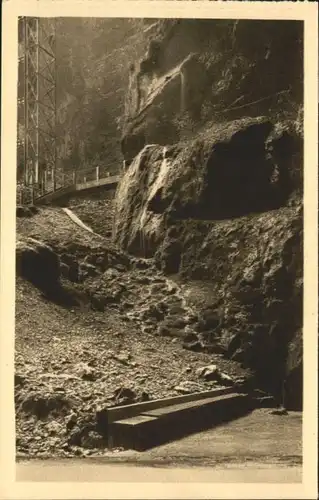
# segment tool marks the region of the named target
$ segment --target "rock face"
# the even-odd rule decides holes
[[[133,254],[154,259],[159,267],[168,274],[176,274],[184,282],[189,301],[195,303],[200,316],[214,318],[212,322],[203,322],[202,332],[213,342],[216,338],[228,356],[253,369],[261,387],[273,393],[278,402],[289,408],[302,408],[302,361],[303,217],[302,213],[303,145],[301,121],[302,99],[302,58],[300,54],[302,31],[299,23],[229,21],[163,20],[161,36],[150,44],[148,56],[140,63],[139,72],[132,74],[128,94],[127,120],[122,143],[123,155],[130,165],[118,186],[115,208],[114,240],[123,248]]]
[[[301,344],[297,342],[297,353],[290,354],[290,342],[297,336],[302,324],[302,211],[296,200],[293,178],[299,176],[292,170],[287,176],[274,160],[266,159],[265,134],[272,131],[268,121],[246,121],[232,124],[222,130],[227,138],[210,139],[195,143],[188,150],[171,147],[169,158],[163,158],[164,148],[156,146],[144,149],[126,173],[118,189],[114,233],[116,240],[132,253],[147,257],[155,257],[158,266],[167,273],[178,273],[186,280],[209,282],[209,292],[203,312],[209,307],[219,320],[207,328],[211,337],[220,337],[229,355],[254,368],[259,375],[261,384],[281,397],[282,382],[285,377],[285,360],[291,357],[294,372],[299,369]],[[259,148],[256,138],[250,156],[244,147],[244,157],[240,157],[237,147],[237,137],[245,143],[245,134],[254,134],[261,136]],[[227,164],[229,170],[226,174],[222,155],[216,154],[220,149],[230,159],[232,143],[237,152]],[[274,172],[278,167],[280,172],[275,177]],[[289,374],[287,383],[295,377]],[[297,394],[288,396],[288,401]],[[240,183],[241,176],[246,182]]]
[[[288,124],[281,130],[265,118],[247,118],[213,126],[189,141],[168,147],[148,145],[140,152],[122,179],[117,192],[115,231],[116,240],[131,251],[137,251],[144,256],[152,256],[163,237],[165,225],[171,226],[172,220],[179,221],[179,226],[183,226],[183,221],[193,219],[204,221],[219,220],[242,216],[251,213],[277,209],[286,205],[297,205],[296,197],[301,190],[301,156],[302,142],[295,134],[291,135],[287,130]],[[175,230],[169,232],[170,246],[174,246],[176,254],[178,237]]]
[[[145,145],[154,143],[168,145],[193,135],[206,123],[240,118],[244,116],[258,116],[285,110],[288,115],[294,115],[302,100],[303,88],[302,57],[302,24],[298,22],[237,21],[221,20],[166,19],[157,22],[144,59],[137,64],[132,65],[126,102],[125,123],[122,144],[122,153],[129,163]]]

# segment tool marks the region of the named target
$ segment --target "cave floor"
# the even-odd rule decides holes
[[[28,460],[19,461],[17,465],[17,479],[23,481],[121,481],[140,482],[144,481],[201,482],[297,483],[302,481],[302,417],[300,412],[290,412],[286,416],[272,415],[268,409],[259,409],[246,416],[213,429],[198,433],[144,452],[137,452],[130,450],[113,453],[107,451],[103,457],[93,457],[86,459]]]

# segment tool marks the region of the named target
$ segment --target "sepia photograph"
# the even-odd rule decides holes
[[[262,19],[189,16],[90,16],[89,7],[86,15],[18,15],[17,23],[16,91],[15,255],[14,406],[16,480],[23,482],[100,482],[257,483],[278,484],[303,484],[304,336],[305,120],[305,22],[301,19]]]

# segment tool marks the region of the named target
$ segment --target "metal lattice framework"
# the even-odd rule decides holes
[[[86,186],[92,187],[92,182],[98,184],[104,179],[106,184],[113,181],[108,168],[118,164],[91,167],[81,170],[64,171],[62,164],[58,156],[57,109],[57,100],[56,85],[57,77],[56,50],[56,20],[51,18],[20,17],[18,26],[19,36],[18,93],[18,142],[17,146],[18,158],[17,204],[22,205],[29,205],[35,202],[39,203],[56,191],[59,196],[64,189],[75,189],[78,183],[83,190]]]
[[[18,110],[18,147],[23,148],[23,183],[26,188],[32,188],[38,195],[50,190],[56,190],[57,144],[56,123],[57,116],[56,89],[56,26],[55,19],[27,17],[19,18],[19,49]]]

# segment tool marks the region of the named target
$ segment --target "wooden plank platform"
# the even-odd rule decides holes
[[[149,410],[166,407],[171,405],[185,403],[189,401],[195,401],[216,396],[223,394],[228,394],[234,390],[230,387],[220,387],[212,390],[193,393],[161,399],[152,400],[144,402],[127,405],[108,407],[97,413],[98,424],[100,432],[107,434],[107,428],[109,424],[115,421],[133,417]]]
[[[122,420],[118,423],[119,425],[112,424],[108,439],[108,448],[119,447],[123,447],[127,449],[139,449],[145,437],[157,431],[158,418],[154,417],[142,415],[139,415],[131,418]]]
[[[183,403],[170,406],[164,408],[160,408],[153,410],[147,411],[142,413],[142,415],[145,415],[158,418],[168,416],[173,416],[176,414],[180,415],[184,412],[200,407],[204,407],[213,403],[217,404],[218,402],[236,398],[242,396],[241,394],[233,393],[212,397],[201,400]]]
[[[126,449],[130,448],[138,451],[142,451],[188,435],[197,432],[207,429],[224,422],[231,420],[249,412],[252,408],[251,401],[247,394],[231,393],[194,401],[190,401],[155,409],[145,410],[140,415],[115,421],[109,423],[108,428],[108,439],[109,447],[122,447]]]

